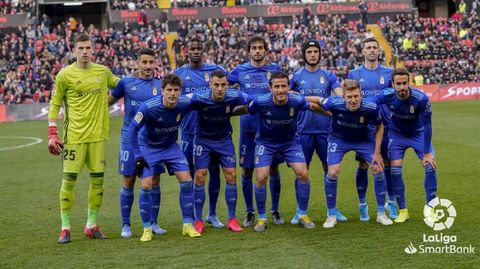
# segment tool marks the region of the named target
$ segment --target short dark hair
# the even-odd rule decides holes
[[[378,44],[376,45],[379,45],[379,43],[375,38],[371,37],[369,38],[367,38],[362,41],[362,48],[364,47],[366,43],[370,42],[374,42]]]
[[[188,48],[190,48],[194,42],[195,42],[199,43],[202,47],[203,49],[203,44],[202,40],[201,40],[197,37],[193,37],[195,38],[192,38],[188,44]]]
[[[137,58],[139,58],[143,55],[148,55],[154,57],[155,57],[155,51],[153,49],[147,48],[142,48],[144,49],[140,49],[137,53]]]
[[[259,42],[261,42],[263,45],[266,51],[268,51],[268,44],[266,40],[262,37],[258,36],[252,36],[254,37],[250,38],[247,44],[247,51],[250,52],[251,47],[252,43]]]
[[[221,78],[219,79],[224,78],[226,77],[226,73],[222,70],[216,70],[212,72],[211,72],[210,76],[213,78],[214,77]]]
[[[358,81],[356,80],[349,79],[345,79],[342,83],[341,85],[343,90],[346,91],[352,91],[358,89],[360,90],[360,85]]]
[[[400,76],[407,75],[410,80],[410,74],[406,68],[397,68],[395,69],[394,70],[391,76],[392,83],[393,81],[394,83],[394,77],[396,76]]]
[[[169,75],[165,75],[162,80],[162,89],[165,88],[168,84],[176,86],[182,87],[182,83],[181,79],[178,75],[172,74],[167,74]]]
[[[89,35],[85,33],[83,33],[79,34],[79,35],[75,37],[74,42],[75,44],[79,42],[90,41],[91,41],[90,37]]]
[[[269,81],[269,85],[271,88],[273,80],[277,79],[281,79],[286,78],[288,83],[289,83],[289,77],[285,72],[281,71],[277,72],[275,72],[271,74]]]

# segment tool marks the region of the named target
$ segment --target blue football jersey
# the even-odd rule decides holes
[[[209,88],[210,79],[210,75],[212,71],[220,70],[225,71],[222,67],[217,65],[211,64],[205,64],[200,68],[191,68],[188,64],[174,70],[173,73],[177,75],[181,78],[182,82],[182,95],[193,93],[199,91],[205,90]],[[196,115],[196,111],[191,111],[189,114],[185,115],[180,127],[183,134],[194,134]]]
[[[383,90],[391,86],[391,74],[393,73],[393,69],[382,65],[379,65],[377,69],[373,70],[368,69],[363,65],[349,72],[348,78],[350,79],[357,80],[359,83],[364,97],[373,97],[378,94]],[[381,104],[380,110],[385,128],[388,128],[391,117],[391,113],[387,106]]]
[[[340,87],[340,84],[335,74],[330,71],[319,69],[315,72],[310,72],[304,67],[294,73],[290,82],[290,88],[304,96],[317,96],[325,98],[329,97],[334,89]],[[330,126],[330,117],[309,111],[299,113],[298,128],[298,133],[315,134],[328,134],[328,130]]]
[[[248,110],[250,114],[259,114],[260,126],[255,141],[261,144],[274,146],[278,144],[290,143],[294,140],[297,129],[298,113],[309,109],[310,105],[302,95],[288,93],[288,102],[283,105],[276,105],[273,101],[273,97],[271,93],[269,94],[259,95],[249,103]]]
[[[241,91],[253,97],[257,95],[269,93],[270,92],[269,85],[269,80],[272,73],[281,71],[279,64],[267,64],[261,67],[253,67],[250,62],[243,64],[235,67],[228,76],[229,83],[233,85],[238,83]],[[241,132],[256,132],[259,127],[259,120],[257,115],[242,115],[240,121],[240,126]]]
[[[369,125],[377,126],[382,124],[382,120],[379,108],[373,99],[366,98],[362,100],[361,104],[359,109],[353,112],[347,109],[345,101],[342,97],[334,96],[323,100],[321,105],[324,110],[330,111],[332,115],[330,131],[330,135],[334,136],[348,142],[356,142],[371,141],[374,137]]]
[[[138,109],[142,103],[156,96],[161,95],[161,80],[156,78],[146,80],[141,78],[130,76],[128,76],[121,79],[115,88],[111,92],[112,96],[118,99],[124,97],[124,112],[123,123],[121,131],[121,139],[122,143],[130,143],[130,138],[128,134],[128,128]]]
[[[165,108],[162,101],[162,97],[161,96],[149,100],[140,106],[129,128],[129,133],[130,133],[133,145],[140,144],[138,145],[157,148],[167,148],[176,143],[178,136],[178,129],[183,118],[191,109],[191,104],[190,99],[184,96],[180,97],[175,108]],[[138,148],[135,148],[135,155],[139,153]]]
[[[197,110],[197,115],[195,127],[195,136],[202,139],[211,140],[222,140],[230,137],[232,132],[232,127],[230,122],[230,118],[235,107],[247,104],[248,97],[245,93],[232,89],[227,89],[224,100],[217,102],[212,99],[212,90],[206,90],[194,93],[191,99],[192,109]]]
[[[423,123],[423,118],[427,117],[431,118],[432,112],[431,105],[426,94],[419,90],[410,88],[410,95],[408,99],[403,101],[398,98],[394,88],[388,88],[375,97],[375,101],[379,104],[386,104],[392,113],[392,118],[390,124],[390,129],[405,136],[411,136],[419,133],[424,130]]]

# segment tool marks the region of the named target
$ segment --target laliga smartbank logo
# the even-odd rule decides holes
[[[456,245],[457,241],[457,236],[440,233],[436,233],[434,234],[423,234],[422,243],[415,246],[412,242],[404,249],[405,253],[410,254],[475,254],[475,247],[471,245],[467,246],[460,246]],[[452,227],[457,214],[456,210],[451,201],[447,199],[442,199],[437,197],[433,199],[424,206],[424,222],[435,231],[442,231],[446,229],[450,229]]]

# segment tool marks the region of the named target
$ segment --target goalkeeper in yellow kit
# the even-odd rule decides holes
[[[75,48],[76,62],[61,70],[56,77],[49,110],[49,142],[48,149],[51,154],[56,155],[63,153],[63,179],[59,197],[61,211],[62,229],[58,243],[70,243],[70,215],[74,200],[74,188],[77,177],[85,163],[90,173],[90,184],[88,194],[88,217],[84,232],[88,237],[96,239],[106,239],[105,235],[101,232],[96,223],[97,216],[103,197],[103,186],[105,167],[105,144],[109,137],[108,88],[114,88],[119,80],[111,72],[107,67],[91,62],[93,47],[92,42],[87,34],[80,34],[75,40]],[[62,103],[64,103],[63,143],[59,137],[56,123]]]

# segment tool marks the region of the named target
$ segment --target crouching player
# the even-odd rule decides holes
[[[129,128],[129,132],[136,159],[137,174],[141,180],[141,188],[139,200],[141,217],[143,222],[144,232],[141,241],[152,241],[151,217],[152,205],[151,190],[153,176],[164,163],[170,173],[175,174],[180,184],[180,193],[179,197],[183,220],[183,234],[192,237],[202,236],[193,228],[193,193],[192,178],[189,172],[188,162],[179,146],[176,142],[178,137],[178,129],[183,116],[190,111],[191,101],[185,96],[180,97],[182,81],[177,75],[168,75],[163,78],[162,85],[162,96],[151,99],[143,104],[139,109]]]
[[[349,151],[354,151],[370,164],[373,173],[375,193],[377,204],[377,217],[376,221],[384,225],[390,225],[394,223],[386,216],[384,207],[386,187],[383,172],[384,165],[381,155],[381,146],[383,134],[383,126],[379,108],[376,103],[367,99],[362,100],[362,95],[360,87],[357,81],[351,80],[345,80],[342,85],[343,91],[343,97],[330,97],[322,100],[321,105],[323,109],[332,113],[332,122],[328,139],[328,153],[327,157],[328,167],[328,172],[325,178],[325,190],[328,209],[329,213],[326,221],[323,225],[324,228],[332,228],[337,224],[337,219],[335,215],[337,188],[337,181],[340,168],[340,164],[345,154]],[[373,138],[372,131],[369,127],[370,124],[375,127],[375,137]],[[319,97],[309,97],[308,100],[314,98],[323,99]]]

